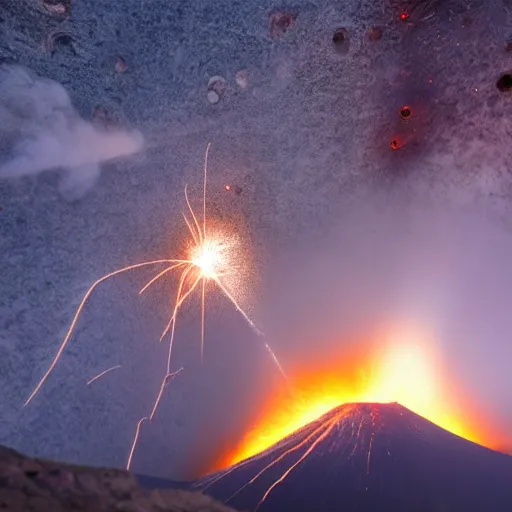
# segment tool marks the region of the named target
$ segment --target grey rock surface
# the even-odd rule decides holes
[[[74,466],[24,457],[15,451],[0,446],[0,508],[8,512],[86,511],[91,512],[123,511],[128,512],[233,512],[232,508],[227,507],[207,496],[200,493],[177,489],[153,490],[146,493],[138,484],[134,476],[124,471],[102,468],[90,468]]]
[[[512,406],[507,384],[495,376],[507,374],[512,346],[501,342],[511,327],[508,309],[512,296],[506,273],[511,256],[511,98],[495,86],[500,75],[512,69],[511,54],[505,47],[512,34],[510,0],[352,1],[313,0],[296,2],[217,0],[139,0],[48,2],[37,0],[2,0],[0,7],[0,61],[6,66],[19,65],[64,87],[75,117],[103,132],[139,130],[145,141],[144,151],[107,161],[97,157],[96,185],[80,198],[62,192],[66,169],[39,169],[39,175],[0,179],[0,442],[33,455],[78,463],[124,467],[137,421],[148,414],[165,370],[165,347],[156,342],[168,317],[168,303],[176,288],[172,282],[139,299],[136,292],[149,276],[143,272],[106,284],[91,298],[67,351],[44,389],[25,410],[21,406],[51,361],[85,290],[97,277],[127,264],[174,254],[180,235],[184,184],[198,197],[205,145],[212,140],[209,211],[244,228],[260,283],[246,305],[270,330],[273,345],[285,364],[322,348],[320,340],[306,345],[306,333],[326,334],[342,318],[369,323],[384,312],[422,309],[427,296],[427,315],[436,314],[450,292],[455,293],[456,326],[445,323],[448,309],[437,316],[446,358],[473,398],[504,414],[504,429],[512,430]],[[196,475],[244,432],[276,376],[267,354],[241,318],[219,296],[212,294],[208,308],[205,364],[199,364],[199,330],[197,310],[185,311],[176,343],[175,367],[187,366],[166,393],[156,420],[143,429],[133,468],[138,472],[175,478]],[[10,162],[21,132],[4,118],[0,119],[0,165]],[[482,278],[478,286],[444,288],[459,273]],[[217,102],[208,101],[209,80],[217,75],[227,80]],[[84,384],[99,372],[119,363],[123,367],[90,386]],[[451,265],[437,265],[438,249],[447,245]],[[412,105],[414,117],[406,122],[397,115],[403,105]],[[333,33],[343,27],[349,37],[333,43]],[[13,112],[1,101],[6,94],[0,90],[0,115]],[[481,297],[493,297],[484,305],[474,302]],[[311,314],[311,297],[315,297],[316,310]],[[18,112],[19,127],[27,120]]]

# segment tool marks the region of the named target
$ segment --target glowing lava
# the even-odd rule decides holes
[[[461,396],[453,380],[443,369],[434,339],[423,331],[407,327],[382,331],[368,341],[359,342],[336,356],[329,358],[329,363],[322,361],[298,367],[288,373],[296,392],[296,398],[292,398],[285,388],[275,392],[260,414],[253,419],[253,426],[243,438],[234,451],[219,460],[214,469],[226,467],[259,453],[342,403],[361,402],[397,402],[443,428],[466,439],[489,446],[492,438],[488,425],[483,425],[481,420]]]

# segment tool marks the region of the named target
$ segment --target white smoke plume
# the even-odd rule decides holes
[[[139,131],[102,130],[81,118],[73,107],[70,97],[64,87],[53,80],[42,78],[19,66],[0,66],[0,178],[13,178],[36,174],[46,171],[59,169],[64,171],[59,187],[61,192],[67,197],[74,198],[82,197],[94,186],[100,174],[100,163],[112,159],[133,154],[142,150],[144,144],[143,135]]]

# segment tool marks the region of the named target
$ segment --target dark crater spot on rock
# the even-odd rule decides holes
[[[349,34],[346,28],[338,28],[334,33],[332,39],[333,44],[336,51],[341,54],[345,54],[348,52],[350,44]]]
[[[512,89],[512,72],[508,72],[501,75],[496,84],[497,87],[500,92],[510,92]]]
[[[411,108],[408,106],[403,106],[400,111],[400,115],[401,119],[406,120],[407,120],[411,117],[412,113]]]

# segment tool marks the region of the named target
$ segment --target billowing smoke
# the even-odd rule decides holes
[[[144,144],[142,135],[139,131],[103,130],[82,119],[73,107],[67,91],[57,82],[37,76],[19,66],[1,66],[0,71],[0,153],[3,157],[0,161],[0,178],[13,178],[36,174],[46,171],[60,169],[63,173],[59,187],[61,192],[68,198],[77,198],[82,196],[94,186],[100,174],[100,163],[112,159],[133,154],[141,150]]]

